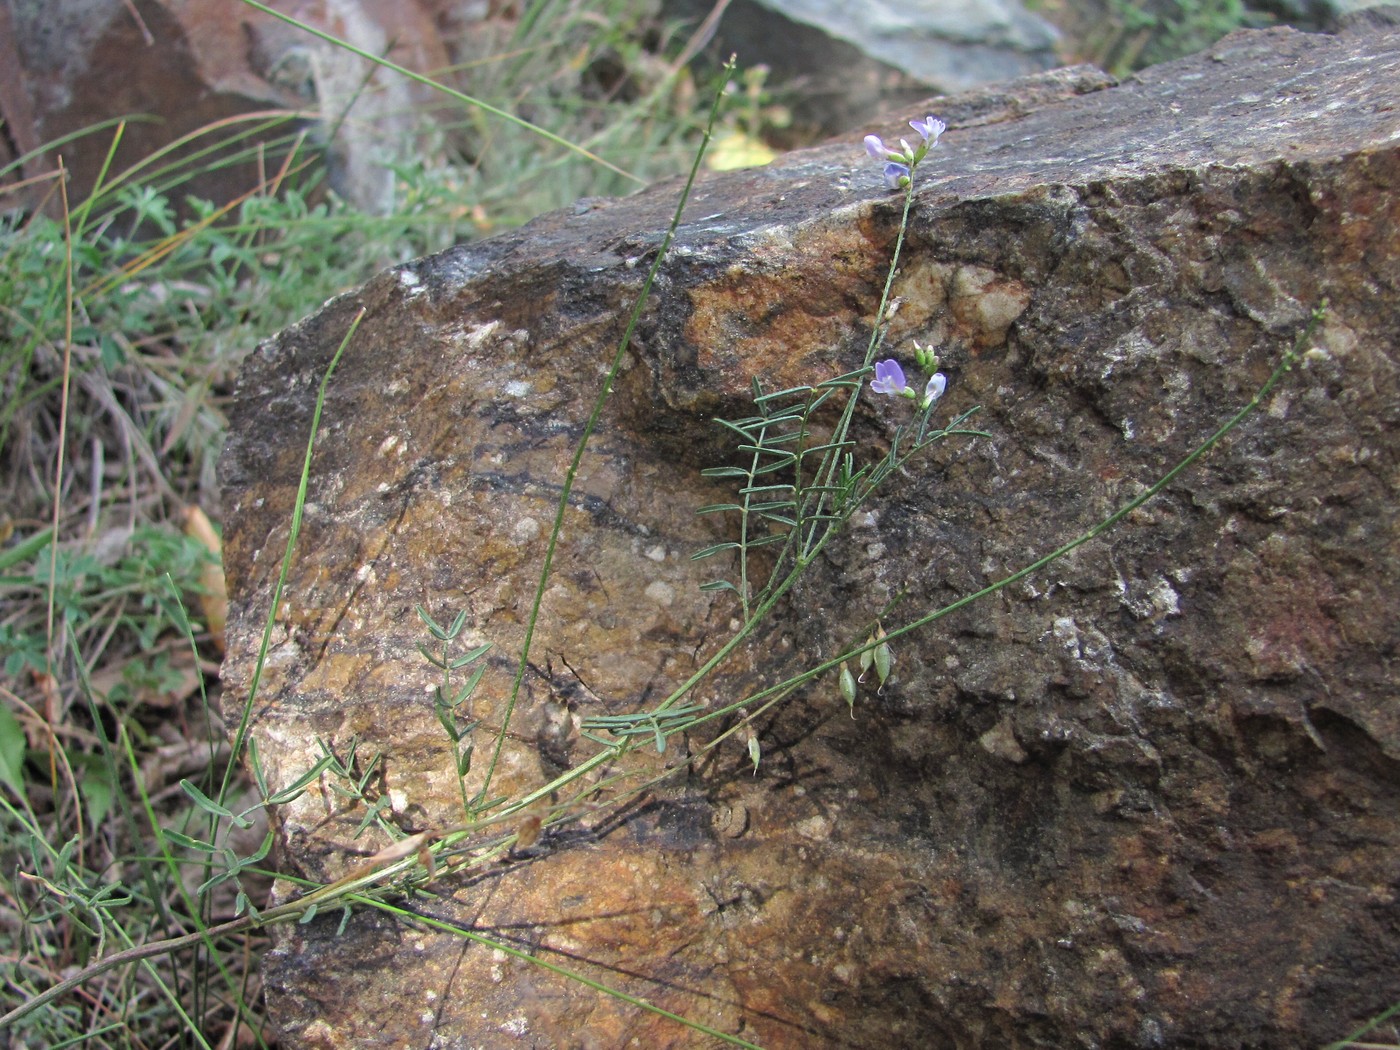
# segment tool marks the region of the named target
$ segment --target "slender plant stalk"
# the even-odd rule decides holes
[[[256,0],[241,0],[247,5],[311,35],[394,72],[399,75],[449,96],[462,103],[490,114],[531,132],[556,145],[580,155],[637,184],[644,184],[644,180],[558,135],[513,114],[440,83],[427,76],[414,72],[383,57],[355,46],[347,41],[276,10]]]
[[[645,1000],[620,991],[589,977],[456,924],[450,923],[381,901],[367,899],[363,903],[416,924],[422,924],[472,941],[537,966],[633,1006],[674,1021],[694,1030],[733,1045],[754,1050],[763,1050],[759,1046],[659,1007]]]
[[[711,108],[707,125],[670,223],[634,304],[624,331],[614,352],[611,363],[566,472],[529,616],[515,677],[480,793],[481,800],[488,797],[490,784],[501,754],[511,718],[526,674],[531,647],[561,530],[576,477],[588,444],[601,416],[631,341],[633,333],[649,298],[651,288],[673,240],[699,171],[722,105],[724,91],[737,61],[731,56],[723,71]]]
[[[887,320],[886,315],[907,231],[909,216],[914,198],[916,169],[914,169],[905,190],[904,202],[894,250],[872,327],[870,339],[861,367],[869,368],[882,343]],[[860,395],[864,388],[863,384],[848,398],[836,430],[836,440],[843,441],[848,433]],[[819,476],[818,484],[830,486],[834,481],[841,457],[836,451],[829,456],[825,470]],[[809,563],[816,551],[803,551],[802,562]],[[828,494],[823,493],[816,512],[820,514]]]
[[[329,382],[339,362],[365,315],[367,309],[362,306],[355,316],[326,370],[319,386],[284,555],[277,581],[274,587],[252,679],[235,734],[231,754],[225,769],[217,798],[220,803],[226,800],[246,741],[249,724],[271,640],[281,596],[289,571],[299,532],[309,484],[310,469],[316,436]]]
[[[1393,1017],[1400,1015],[1400,1003],[1396,1003],[1368,1021],[1342,1040],[1327,1045],[1323,1050],[1395,1050],[1395,1043],[1384,1043],[1360,1042],[1359,1040]]]
[[[1247,403],[1158,480],[1136,497],[1080,535],[1002,579],[887,632],[883,639],[869,641],[781,682],[752,694],[744,699],[698,716],[692,721],[667,732],[678,732],[726,716],[748,705],[817,678],[879,645],[920,630],[960,609],[1002,590],[1032,575],[1106,532],[1155,497],[1168,485],[1218,444],[1251,414],[1295,365],[1326,314],[1327,305],[1325,299],[1312,313],[1306,325],[1270,375]]]
[[[721,664],[745,640],[791,588],[833,535],[835,530],[827,530],[819,542],[803,551],[788,574],[745,619],[739,630],[710,658],[656,707],[657,712],[668,710],[676,705]],[[862,368],[869,367],[881,345],[886,313],[904,242],[914,194],[914,183],[912,179],[906,189],[896,242],[872,328],[870,339],[862,363]],[[863,384],[853,391],[847,401],[834,433],[833,442],[842,442],[849,431]],[[839,451],[833,449],[818,476],[818,484],[832,485],[840,458]],[[827,496],[824,492],[816,510],[819,514]],[[747,614],[747,600],[743,603]]]
[[[58,428],[51,528],[53,540],[50,546],[49,577],[46,630],[48,646],[47,661],[49,673],[53,674],[57,667],[56,637],[54,625],[57,584],[57,567],[66,439],[71,381],[71,366],[73,323],[73,231],[68,204],[66,174],[61,156],[58,161],[61,208],[64,222],[65,322],[60,410]],[[45,714],[51,722],[59,720],[61,712],[49,711]]]

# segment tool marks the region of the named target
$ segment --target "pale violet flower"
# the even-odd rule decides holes
[[[937,400],[942,396],[946,388],[946,377],[940,373],[936,373],[930,377],[920,403],[920,408],[926,410]]]
[[[927,381],[922,396],[918,395],[914,389],[907,385],[905,374],[897,361],[892,359],[876,362],[874,369],[875,375],[871,382],[871,390],[876,393],[894,396],[900,396],[919,401],[920,410],[928,410],[933,403],[943,396],[947,385],[946,377],[941,373],[934,373]]]
[[[864,137],[864,144],[867,152],[872,158],[883,159],[894,156],[895,152],[884,145],[881,139],[877,135],[871,134]]]
[[[924,121],[909,121],[910,126],[924,139],[930,149],[935,145],[941,135],[946,129],[946,123],[929,114]]]
[[[912,146],[907,139],[900,138],[899,150],[885,145],[879,136],[872,134],[864,136],[864,146],[869,156],[877,160],[884,161],[884,175],[887,187],[891,189],[904,188],[910,185],[914,168],[938,142],[940,136],[946,129],[946,123],[929,114],[924,120],[909,121],[909,125],[919,134],[922,140],[918,146]]]
[[[891,359],[875,363],[875,377],[871,383],[871,390],[877,393],[892,395],[903,395],[907,392],[912,393],[906,385],[904,373],[897,361]]]
[[[891,161],[886,163],[884,170],[884,175],[887,188],[892,189],[901,188],[906,185],[910,177],[910,170],[909,166]]]
[[[905,143],[901,143],[907,151],[903,153],[886,147],[878,136],[872,134],[865,137],[864,142],[867,153],[873,158],[885,160],[884,173],[887,187],[891,189],[900,188],[908,183],[904,181],[909,178],[912,152]]]

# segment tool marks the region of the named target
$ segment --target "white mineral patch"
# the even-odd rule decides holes
[[[532,388],[529,382],[522,380],[511,380],[506,383],[504,387],[505,393],[510,396],[523,399],[530,394]]]
[[[1074,619],[1070,617],[1062,617],[1056,619],[1053,624],[1053,632],[1056,639],[1061,643],[1072,658],[1081,660],[1082,656],[1077,625]]]
[[[982,295],[977,302],[977,313],[981,329],[988,334],[1003,335],[1008,327],[1017,319],[1028,303],[1028,296],[1015,294],[1008,290],[998,290]]]
[[[669,584],[663,581],[657,580],[648,585],[644,592],[648,598],[660,605],[668,607],[673,604],[675,597],[675,589]]]
[[[1167,580],[1159,577],[1150,590],[1149,594],[1154,605],[1160,612],[1170,616],[1180,615],[1179,595]]]
[[[665,547],[659,544],[650,548],[644,552],[646,557],[651,560],[659,563],[664,561],[666,557],[666,552]]]
[[[493,321],[486,324],[472,328],[465,333],[464,340],[470,350],[479,350],[486,341],[496,335],[501,326],[500,321]]]
[[[518,520],[512,528],[512,536],[516,542],[524,543],[534,539],[540,534],[541,525],[536,519],[526,516]]]
[[[798,822],[795,827],[799,834],[806,838],[816,841],[823,841],[829,838],[832,828],[832,823],[830,819],[821,815],[817,815]]]
[[[421,283],[416,273],[412,270],[408,268],[403,268],[398,272],[399,282],[406,288],[412,289],[419,287]]]

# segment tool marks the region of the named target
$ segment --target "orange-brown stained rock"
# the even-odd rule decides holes
[[[412,907],[764,1047],[1322,1046],[1393,1003],[1400,964],[1400,730],[1393,665],[1400,560],[1394,509],[1400,396],[1400,197],[1377,188],[1400,185],[1400,41],[1270,32],[1234,35],[1207,53],[1111,88],[1081,72],[928,107],[953,118],[915,203],[889,352],[912,368],[911,340],[935,343],[950,379],[946,412],[984,405],[977,421],[992,437],[943,445],[856,520],[771,623],[695,699],[727,703],[839,651],[898,596],[886,628],[981,587],[1084,531],[1154,481],[1249,399],[1324,295],[1333,306],[1302,363],[1237,433],[1114,531],[1016,586],[896,643],[894,679],[862,688],[852,716],[832,680],[801,691],[759,723],[762,762],[755,776],[742,737],[624,811],[588,811],[484,872],[443,874]],[[252,724],[273,788],[294,780],[328,746],[382,758],[366,789],[405,832],[455,824],[459,796],[449,744],[433,716],[416,602],[444,621],[467,609],[463,643],[496,645],[472,709],[486,730],[499,724],[564,466],[678,189],[668,184],[624,201],[546,216],[518,232],[391,270],[260,349],[243,372],[226,456],[230,698],[246,687],[281,554],[317,383],[357,309],[369,312],[328,390],[302,536]],[[728,535],[728,523],[693,511],[731,495],[699,472],[730,461],[712,414],[744,415],[747,384],[816,381],[860,363],[899,212],[855,138],[701,182],[579,478],[495,788],[518,793],[591,752],[567,719],[650,707],[720,645],[735,610],[697,585],[725,568],[687,555]],[[267,967],[270,1004],[288,1046],[701,1047],[713,1039],[463,938],[361,910],[337,937],[338,914],[281,930]],[[352,834],[362,814],[323,784],[280,811],[286,865],[321,880],[346,872],[388,839]],[[878,455],[902,409],[880,398],[858,413],[855,438]],[[712,728],[634,756],[649,771],[686,763]]]

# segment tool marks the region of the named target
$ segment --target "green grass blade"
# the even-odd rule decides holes
[[[666,256],[693,188],[722,103],[724,90],[734,65],[731,58],[713,102],[707,127],[669,225],[633,307],[569,466],[562,485],[538,583],[527,622],[516,673],[480,793],[485,795],[489,788],[501,755],[512,715],[526,674],[531,647],[569,499],[584,454],[613,388],[663,260]]]
[[[270,645],[281,596],[289,571],[299,532],[307,494],[312,457],[328,385],[339,362],[365,315],[366,310],[363,306],[355,316],[325,371],[318,390],[296,497],[294,502],[292,520],[278,579],[275,584],[249,689],[234,736],[232,753],[225,768],[218,796],[221,800],[226,799],[245,744],[262,672]]]
[[[465,94],[356,46],[331,34],[280,12],[256,0],[240,0],[245,4],[280,20],[324,41],[392,71],[399,75],[444,94],[464,104],[492,115],[539,136],[545,140],[577,154],[637,184],[643,184],[645,180],[552,132],[477,98]]]

